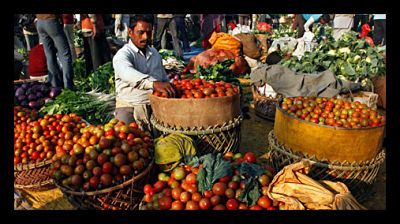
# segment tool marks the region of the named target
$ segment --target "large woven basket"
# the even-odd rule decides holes
[[[353,196],[360,202],[364,201],[370,194],[378,172],[385,159],[385,151],[381,150],[373,160],[361,162],[353,162],[351,163],[347,161],[330,161],[326,159],[318,160],[313,156],[299,152],[294,153],[291,149],[286,148],[277,141],[274,135],[273,129],[268,135],[269,146],[267,159],[269,164],[277,171],[288,165],[304,160],[308,160],[313,164],[308,175],[315,180],[326,180],[343,182],[350,190]]]
[[[49,175],[51,160],[44,160],[36,163],[24,164],[21,163],[14,165],[14,187],[17,189],[25,189],[33,191],[42,191],[50,189],[55,187],[54,181],[52,179]]]
[[[149,165],[144,171],[121,184],[108,188],[100,190],[95,191],[83,192],[78,192],[74,190],[69,187],[64,186],[56,182],[56,184],[70,203],[76,207],[80,210],[105,210],[109,209],[116,210],[137,210],[142,199],[144,195],[143,190],[144,185],[148,183],[150,178],[152,177],[154,164],[154,158]]]
[[[153,116],[151,118],[151,122],[154,127],[163,134],[178,133],[187,135],[193,139],[197,148],[199,155],[203,155],[209,153],[223,153],[230,152],[235,153],[239,151],[239,149],[241,138],[241,123],[243,119],[243,115],[239,115],[239,116],[232,120],[228,122],[221,124],[204,128],[200,127],[184,128],[172,127],[162,123]]]
[[[276,105],[282,97],[279,93],[276,98],[260,95],[257,90],[256,86],[252,85],[253,102],[254,108],[256,115],[264,119],[270,120],[272,121],[275,119]]]

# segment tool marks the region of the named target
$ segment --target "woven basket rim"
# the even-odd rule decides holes
[[[85,191],[80,192],[71,190],[61,185],[55,181],[54,181],[56,186],[66,193],[73,195],[84,196],[91,196],[106,193],[112,192],[112,191],[121,189],[130,184],[142,178],[147,174],[148,174],[153,167],[154,165],[154,156],[150,164],[144,171],[128,180],[118,185],[103,189],[94,191],[83,192]]]
[[[25,185],[15,184],[14,182],[14,187],[18,189],[28,189],[44,187],[48,185],[53,185],[54,183],[53,179],[47,179],[49,180],[39,182],[38,184],[33,184]]]
[[[252,85],[252,90],[254,101],[262,101],[260,100],[269,101],[279,101],[282,96],[282,95],[278,93],[277,96],[278,97],[273,98],[275,97],[263,96],[261,95],[257,92],[256,87],[255,85]]]
[[[174,125],[173,127],[169,126],[165,127],[164,125],[153,116],[151,116],[151,123],[159,130],[169,132],[176,132],[189,135],[210,134],[216,133],[229,130],[234,128],[240,125],[243,119],[243,114],[240,114],[239,116],[230,121],[223,124],[219,124],[214,126],[215,127],[209,127],[205,129],[201,127],[195,127],[188,129],[181,129],[183,128],[177,129]]]
[[[332,169],[343,170],[358,170],[369,169],[375,167],[375,166],[383,163],[385,159],[385,150],[381,149],[379,153],[370,161],[361,161],[357,162],[355,161],[351,163],[348,161],[344,161],[340,162],[336,160],[334,161],[330,161],[327,159],[317,160],[314,155],[310,157],[308,154],[303,154],[302,152],[298,152],[294,153],[291,149],[289,149],[278,143],[274,136],[274,132],[275,131],[271,130],[268,135],[269,145],[277,150],[282,153],[286,154],[286,155],[296,159],[306,160],[312,164],[315,164],[322,167],[327,167]],[[347,163],[349,165],[342,165]],[[338,165],[339,162],[341,165]]]
[[[23,163],[15,164],[14,167],[14,171],[24,171],[38,168],[43,167],[47,165],[51,164],[51,159],[45,159],[45,160],[35,163],[21,164]]]

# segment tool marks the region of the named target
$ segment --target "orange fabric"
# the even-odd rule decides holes
[[[235,56],[236,57],[240,55],[241,43],[241,41],[229,34],[221,32],[222,33],[218,33],[214,32],[209,40],[210,43],[214,49],[220,49],[227,50],[233,53]]]
[[[81,27],[83,30],[86,29],[93,30],[93,25],[89,18],[87,14],[81,14]],[[100,32],[104,30],[104,23],[101,14],[96,14],[96,20],[97,26]]]

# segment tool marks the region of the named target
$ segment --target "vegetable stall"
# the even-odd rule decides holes
[[[323,209],[328,210],[346,209],[366,210],[364,203],[368,200],[385,160],[385,148],[384,144],[386,117],[381,107],[356,100],[357,92],[351,92],[348,98],[338,94],[332,97],[306,96],[289,97],[277,91],[275,97],[264,97],[248,78],[255,68],[250,68],[243,54],[237,56],[222,47],[210,49],[217,54],[211,57],[208,49],[188,62],[181,60],[173,50],[159,50],[171,84],[176,87],[177,95],[173,98],[156,90],[148,94],[153,111],[151,122],[154,128],[153,133],[143,133],[134,122],[127,124],[115,118],[115,79],[112,62],[108,62],[89,75],[85,74],[85,60],[79,57],[74,65],[76,91],[50,87],[46,82],[27,80],[14,82],[14,186],[16,190],[39,194],[50,190],[56,191],[65,208],[83,210],[305,210]],[[373,80],[376,76],[385,75],[386,63],[382,55],[383,50],[370,46],[353,32],[346,33],[335,42],[327,29],[328,39],[319,39],[314,51],[305,53],[302,57],[292,56],[283,58],[278,64],[296,72],[312,74],[328,70],[332,71],[338,79],[359,83],[367,89],[374,92]],[[252,30],[253,35],[266,34],[270,43],[279,38],[296,37],[298,33],[285,24],[278,29]],[[256,116],[256,108],[250,109],[252,101],[268,100],[268,120]],[[266,105],[258,105],[259,110],[265,109]],[[320,26],[312,30],[318,34]],[[34,209],[44,208],[39,204]]]

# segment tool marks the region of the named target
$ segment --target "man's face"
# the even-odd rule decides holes
[[[130,37],[132,41],[138,48],[143,50],[144,49],[150,44],[151,38],[152,28],[151,24],[143,21],[139,21],[136,25],[133,30],[130,28],[128,28],[128,34]]]

